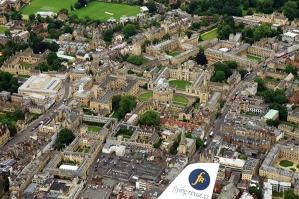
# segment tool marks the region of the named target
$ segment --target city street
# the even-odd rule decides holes
[[[237,92],[241,91],[246,84],[246,83],[251,82],[253,81],[256,75],[256,72],[252,72],[252,73],[245,77],[235,88],[232,92],[228,95],[226,103],[225,102],[224,106],[221,111],[222,115],[215,120],[213,127],[210,132],[206,132],[207,140],[207,144],[206,149],[210,145],[215,135],[219,135],[220,126],[223,122],[225,118],[225,116],[228,112],[230,108],[231,104],[231,100],[232,96],[236,94]],[[192,162],[194,163],[199,161],[199,156],[205,149],[206,148],[202,148],[198,150],[197,150],[193,158]],[[215,134],[211,137],[209,137],[209,134],[212,130],[214,133]]]
[[[69,94],[70,85],[68,81],[64,81],[63,83],[64,87],[64,94],[62,98],[57,102],[48,110],[37,119],[30,123],[27,127],[27,128],[21,131],[16,135],[7,143],[4,145],[0,147],[0,150],[4,150],[15,145],[16,144],[25,140],[29,139],[29,138],[36,130],[35,131],[31,131],[31,129],[39,124],[40,122],[41,121],[48,117],[50,117],[55,110],[62,104],[65,98],[68,98]]]

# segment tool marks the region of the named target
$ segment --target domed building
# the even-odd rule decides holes
[[[156,85],[153,89],[153,99],[163,103],[171,104],[173,101],[173,97],[174,89],[171,87],[170,86],[167,79],[164,77],[163,77],[158,80]]]

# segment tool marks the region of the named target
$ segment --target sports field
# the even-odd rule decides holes
[[[132,16],[136,16],[140,11],[140,7],[136,6],[129,6],[131,5],[113,3],[99,2],[94,1],[90,3],[86,6],[87,7],[81,8],[73,12],[71,12],[71,14],[75,14],[80,18],[82,18],[86,16],[90,17],[91,19],[105,21],[111,17],[116,18],[114,19],[118,20],[124,15],[128,17]]]
[[[79,18],[83,18],[87,16],[95,20],[99,19],[105,21],[111,17],[112,17],[118,20],[124,15],[128,17],[132,16],[136,16],[140,11],[140,7],[136,6],[132,6],[124,4],[112,3],[93,1],[87,5],[87,6],[71,12],[68,14],[73,14],[78,16]],[[70,5],[74,5],[77,0],[32,0],[32,2],[24,7],[21,11],[22,14],[27,15],[33,14],[39,12],[47,12],[51,11],[57,13],[60,9],[65,8],[70,9]]]
[[[77,2],[77,0],[33,0],[21,10],[21,13],[27,15],[33,14],[39,12],[53,12],[57,13],[60,9],[65,8],[70,10],[70,5],[74,5],[75,2]]]

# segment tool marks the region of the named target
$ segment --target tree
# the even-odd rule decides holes
[[[239,69],[238,71],[241,76],[242,79],[244,79],[245,75],[249,73],[248,72],[246,69]]]
[[[198,149],[204,147],[204,142],[201,138],[197,137],[196,139],[195,137],[196,145],[197,150]]]
[[[267,88],[266,88],[264,80],[261,78],[259,77],[255,79],[256,80],[254,81],[258,83],[258,86],[257,91],[260,92],[267,90]]]
[[[121,96],[121,100],[119,102],[119,108],[115,111],[116,115],[116,116],[119,120],[123,118],[126,114],[130,112],[135,108],[137,104],[136,99],[134,96],[130,95],[124,95],[126,96]]]
[[[289,189],[287,190],[285,190],[284,193],[284,199],[299,199],[299,196],[295,194],[293,190]]]
[[[124,28],[123,27],[123,32],[126,38],[128,38],[136,34],[137,32],[136,28],[134,24],[126,24]]]
[[[293,65],[289,64],[288,64],[284,70],[286,73],[291,73],[295,75],[296,76],[297,75],[297,71],[295,67]]]
[[[151,1],[147,3],[147,7],[148,7],[150,13],[155,13],[157,11],[157,7],[155,2],[153,1]]]
[[[204,53],[200,52],[196,55],[196,59],[195,59],[197,63],[198,64],[202,65],[206,65],[208,62],[206,57]]]
[[[48,54],[47,61],[48,65],[52,65],[52,64],[54,61],[55,60],[59,59],[58,58],[57,54],[55,52],[51,52]]]
[[[35,14],[30,14],[29,17],[29,21],[33,22],[34,20],[35,22],[36,18]]]
[[[78,0],[79,4],[80,2],[81,7],[83,7],[87,5],[87,1],[85,0]]]
[[[120,95],[116,95],[112,97],[112,108],[113,110],[117,110],[119,107],[119,103],[121,99],[122,96]]]
[[[113,34],[113,30],[112,29],[108,29],[103,32],[103,37],[104,41],[109,42],[113,41],[112,40]]]
[[[76,10],[81,8],[81,4],[78,2],[77,1],[74,5],[74,7]]]
[[[10,30],[6,29],[8,30],[5,30],[4,34],[6,35],[4,36],[11,37],[12,34],[11,34]]]
[[[226,78],[225,77],[225,73],[223,71],[219,70],[217,71],[216,72],[216,73],[214,77],[212,79],[213,81],[218,82],[223,82]]]
[[[260,191],[258,188],[254,187],[250,187],[249,190],[250,194],[252,194],[256,195],[258,199],[261,199],[262,197],[261,189]]]
[[[271,34],[272,33],[271,28],[269,24],[263,23],[263,24],[259,26],[255,29],[253,35],[254,33],[254,37],[255,41],[259,41],[260,39],[265,37],[269,37]]]
[[[281,123],[277,120],[267,119],[269,120],[266,120],[267,125],[271,126],[278,127],[278,125]]]
[[[75,138],[75,137],[72,131],[69,129],[63,128],[65,129],[61,129],[58,136],[57,141],[59,143],[66,144],[70,144]]]
[[[12,114],[13,118],[17,121],[18,120],[24,120],[25,119],[25,115],[20,109],[16,109]]]
[[[225,64],[231,69],[237,69],[238,65],[235,61],[225,61]]]
[[[192,32],[190,31],[185,31],[185,33],[189,39],[191,38],[192,34]]]
[[[167,33],[163,36],[163,40],[167,40],[171,38],[169,33]]]
[[[140,120],[140,124],[144,125],[153,126],[159,126],[160,124],[160,114],[155,111],[150,110],[148,111],[147,111],[143,114],[141,115]]]
[[[48,71],[48,67],[47,63],[43,62],[39,62],[35,68],[41,71],[41,72],[46,71]]]
[[[248,10],[249,6],[249,1],[247,0],[245,0],[243,4],[243,8],[244,10]]]
[[[295,1],[290,1],[286,2],[282,8],[283,14],[290,20],[294,20],[296,17],[298,12],[297,5]]]
[[[64,8],[63,8],[58,12],[61,13],[68,15],[68,9]]]
[[[49,44],[48,49],[53,52],[57,52],[59,48],[59,44],[55,43],[57,42],[53,42]]]
[[[218,38],[224,40],[228,39],[230,34],[233,33],[233,30],[230,25],[227,24],[223,26],[220,25],[218,28]]]

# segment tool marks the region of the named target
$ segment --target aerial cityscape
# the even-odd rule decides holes
[[[189,177],[190,188],[194,188],[194,197],[208,199],[299,199],[299,0],[133,0],[0,0],[0,198],[7,199],[159,199],[182,199],[188,197],[181,187],[174,187],[171,194],[165,191],[185,169],[199,163],[206,165],[217,165],[209,168],[193,170],[194,176]],[[211,176],[212,196],[196,195],[196,191],[208,188]]]

